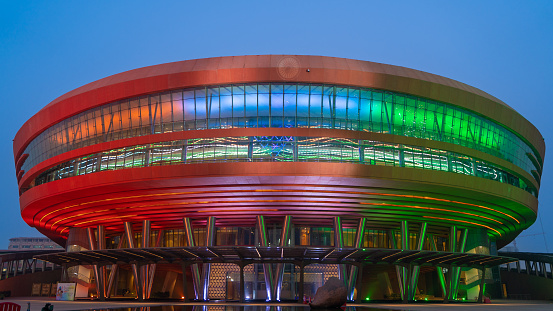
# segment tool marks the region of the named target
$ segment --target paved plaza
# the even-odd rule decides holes
[[[533,310],[531,311],[553,310],[553,301],[507,300],[497,300],[490,304],[464,303],[452,303],[448,304],[438,303],[414,303],[410,304],[390,303],[348,304],[348,306],[392,310],[420,311],[433,310],[442,310],[449,309],[455,311],[476,310],[497,311]],[[209,303],[205,304],[177,302],[148,302],[126,301],[105,301],[105,302],[85,300],[73,301],[57,301],[51,298],[30,297],[24,298],[10,298],[3,300],[6,302],[12,302],[22,305],[22,311],[27,310],[27,303],[30,302],[30,311],[39,311],[46,303],[50,303],[54,305],[54,311],[83,310],[87,310],[115,308],[132,308],[137,307],[201,305],[214,306],[266,306],[269,304],[259,303],[250,303],[246,304],[238,303]],[[304,307],[309,310],[307,305],[295,303],[281,303],[277,304],[270,304],[270,306],[299,307]]]

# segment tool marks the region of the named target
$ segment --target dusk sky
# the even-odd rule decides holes
[[[190,59],[234,55],[281,54],[321,55],[357,59],[407,67],[451,78],[478,88],[504,101],[537,127],[545,139],[547,150],[539,200],[539,217],[535,224],[516,239],[519,250],[538,252],[553,251],[553,102],[553,1],[258,1],[200,1],[196,3],[180,1],[19,1],[0,0],[0,90],[3,112],[0,135],[1,154],[0,177],[2,200],[0,222],[0,249],[7,248],[10,237],[41,236],[36,230],[25,224],[20,215],[17,184],[13,160],[12,139],[25,121],[58,96],[85,84],[121,72],[145,66]]]

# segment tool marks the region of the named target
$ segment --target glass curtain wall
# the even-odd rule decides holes
[[[180,140],[121,148],[82,157],[65,162],[44,171],[31,183],[30,187],[65,178],[103,171],[163,165],[225,162],[319,162],[358,163],[368,165],[406,167],[442,171],[479,177],[513,185],[537,196],[537,191],[527,181],[503,168],[479,159],[452,152],[436,149],[375,141],[319,137],[261,136],[227,137]]]
[[[404,94],[378,90],[331,85],[291,84],[248,84],[204,87],[151,95],[107,104],[75,115],[49,128],[32,140],[23,153],[30,154],[22,168],[25,172],[39,162],[71,150],[104,142],[139,136],[187,130],[276,127],[281,128],[323,128],[375,132],[441,141],[465,146],[497,156],[513,163],[530,173],[534,171],[541,172],[539,155],[521,138],[501,125],[465,109],[448,104]]]

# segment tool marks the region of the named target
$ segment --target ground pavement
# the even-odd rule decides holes
[[[438,303],[413,303],[409,304],[389,303],[348,304],[350,306],[369,308],[368,311],[372,308],[390,310],[427,311],[429,310],[474,311],[480,310],[489,311],[516,311],[520,310],[525,311],[553,311],[553,302],[549,301],[507,300],[496,300],[489,304],[466,303],[452,303],[448,304]],[[18,297],[14,298],[7,298],[2,301],[7,302],[13,302],[22,306],[21,311],[27,310],[27,303],[30,302],[30,311],[39,311],[46,303],[50,303],[54,305],[54,311],[83,310],[92,310],[97,309],[139,307],[171,305],[179,306],[188,305],[198,305],[219,306],[223,305],[234,306],[266,306],[266,304],[260,303],[210,303],[204,304],[196,303],[174,302],[148,302],[126,301],[107,301],[103,302],[99,301],[82,300],[76,301],[57,301],[53,298],[35,297]],[[298,307],[304,307],[309,310],[308,306],[296,303],[280,303],[271,305],[277,306]]]

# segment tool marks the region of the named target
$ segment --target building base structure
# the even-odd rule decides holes
[[[424,223],[410,223],[403,221],[396,230],[371,230],[363,226],[368,221],[364,218],[358,219],[358,226],[352,228],[342,227],[340,218],[331,219],[333,227],[311,227],[307,233],[302,226],[295,227],[293,217],[285,215],[284,219],[257,217],[255,227],[238,229],[215,226],[217,217],[206,219],[205,226],[193,227],[190,219],[183,219],[183,229],[175,231],[151,230],[151,221],[142,221],[141,228],[125,223],[125,235],[131,234],[131,242],[144,239],[141,234],[147,233],[156,247],[134,247],[127,236],[106,234],[103,226],[85,231],[88,237],[101,237],[106,242],[99,242],[92,239],[79,251],[43,255],[38,258],[60,264],[67,268],[82,270],[84,264],[92,268],[91,294],[101,300],[118,297],[135,297],[141,300],[153,298],[177,298],[200,301],[216,300],[243,301],[303,301],[305,297],[313,297],[316,291],[330,277],[339,277],[348,287],[348,300],[360,302],[375,299],[399,299],[405,302],[429,299],[442,299],[446,301],[465,299],[479,300],[482,277],[475,283],[474,276],[467,282],[465,277],[474,271],[484,271],[488,267],[512,261],[512,258],[465,252],[469,234],[467,229],[449,228],[455,239],[442,236]],[[231,242],[224,246],[213,245],[214,241],[229,239],[228,232],[234,232],[234,238],[252,242],[251,246],[237,246]],[[76,241],[84,234],[82,230],[71,230],[71,240]],[[288,246],[280,246],[282,237],[290,236]],[[319,239],[321,245],[306,244],[312,239]],[[74,281],[77,277],[68,273],[65,281]],[[109,249],[97,245],[113,245]],[[206,237],[204,241],[196,240],[201,236]],[[342,247],[334,247],[333,243],[337,243]]]
[[[107,299],[125,290],[144,300],[179,287],[199,301],[227,297],[270,300],[297,299],[311,292],[305,284],[320,284],[329,276],[337,276],[345,283],[350,301],[373,295],[360,290],[367,278],[385,285],[384,295],[410,302],[433,285],[433,293],[440,292],[446,301],[482,297],[483,281],[490,271],[476,271],[497,261],[495,249],[507,244],[536,220],[545,146],[540,131],[504,102],[478,89],[456,81],[407,68],[362,61],[315,56],[281,55],[261,55],[190,60],[138,69],[93,82],[64,95],[50,103],[23,125],[14,139],[14,157],[23,220],[67,248],[65,254],[48,259],[67,266],[67,277],[86,276],[100,299]],[[392,265],[391,271],[373,273],[374,265]],[[190,252],[174,254],[174,247]],[[83,260],[87,255],[103,260]],[[229,280],[245,280],[236,285]]]

